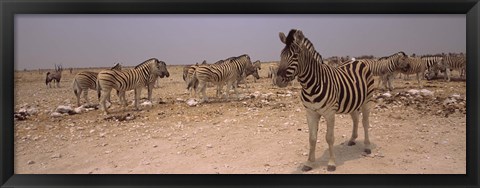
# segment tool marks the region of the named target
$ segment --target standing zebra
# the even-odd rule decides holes
[[[465,71],[466,65],[466,57],[464,56],[457,56],[450,55],[446,56],[443,56],[440,61],[432,66],[425,75],[425,77],[429,80],[431,80],[436,74],[439,70],[444,72],[444,79],[449,82],[450,81],[451,73],[451,69],[454,69],[459,71],[460,75],[461,78],[465,78],[465,75],[462,73]]]
[[[420,80],[428,69],[434,65],[438,60],[437,58],[433,57],[409,57],[405,60],[408,64],[408,67],[405,69],[401,69],[399,72],[407,76],[411,74],[416,74],[417,81],[421,88],[423,86],[420,81]]]
[[[354,145],[357,134],[359,115],[359,109],[362,113],[363,117],[362,122],[364,129],[365,137],[364,144],[366,153],[371,153],[370,143],[368,134],[370,105],[372,104],[372,97],[374,89],[374,81],[372,73],[364,61],[354,61],[339,67],[332,67],[324,63],[321,56],[315,49],[312,43],[303,35],[302,31],[298,30],[292,29],[286,37],[284,33],[280,32],[279,36],[282,43],[286,44],[280,55],[281,59],[277,73],[276,84],[280,87],[286,87],[296,76],[302,87],[301,97],[300,97],[307,112],[307,119],[309,130],[309,143],[310,147],[307,164],[306,162],[301,170],[306,171],[311,170],[315,161],[315,151],[317,139],[318,126],[321,115],[325,117],[327,124],[326,140],[328,144],[330,157],[328,163],[328,170],[333,172],[336,168],[335,157],[333,149],[334,139],[334,128],[335,114],[339,114],[350,113],[353,121],[353,128],[352,135],[348,143],[349,146]]]
[[[245,54],[237,57],[232,57],[227,59],[222,63],[217,62],[216,64],[206,65],[201,65],[197,67],[189,84],[187,88],[188,89],[194,86],[194,83],[198,80],[199,84],[199,88],[202,93],[203,98],[202,98],[201,102],[204,102],[208,100],[205,90],[206,90],[206,83],[210,82],[217,85],[217,97],[219,97],[224,84],[228,85],[225,97],[229,98],[229,93],[228,89],[233,87],[235,93],[239,98],[238,93],[234,85],[240,77],[244,74],[246,69],[253,66],[250,59],[248,55]]]
[[[130,90],[134,90],[135,96],[135,109],[138,110],[138,103],[140,96],[142,87],[148,87],[149,93],[149,99],[151,96],[151,89],[155,80],[159,75],[162,79],[165,76],[169,76],[166,66],[165,62],[159,60],[155,58],[151,58],[140,64],[136,66],[132,69],[128,69],[119,71],[115,70],[105,70],[101,71],[98,75],[97,82],[97,92],[99,96],[100,100],[100,105],[103,109],[106,115],[108,112],[105,103],[112,89],[116,89],[119,93],[120,100],[125,108],[127,104],[125,97],[125,92]]]
[[[60,82],[62,75],[62,73],[63,69],[61,65],[57,66],[56,64],[55,67],[55,72],[52,73],[48,72],[47,71],[46,78],[46,84],[50,89],[51,87],[51,82],[54,81],[54,86],[56,82],[56,87],[60,87]]]
[[[357,60],[363,62],[369,67],[372,72],[373,76],[380,76],[380,79],[383,84],[385,89],[393,90],[394,88],[392,81],[394,78],[394,73],[403,69],[406,70],[408,67],[408,63],[405,61],[408,56],[403,52],[401,51],[396,53],[389,56],[383,57],[378,59],[363,59]],[[354,61],[353,59],[348,62]]]
[[[96,90],[96,82],[98,73],[97,72],[87,71],[83,71],[78,73],[74,76],[72,85],[74,93],[77,99],[77,106],[80,106],[80,96],[83,91],[83,96],[87,103],[87,104],[91,104],[90,103],[88,99],[88,91],[89,89]],[[110,69],[119,71],[123,68],[121,66],[118,62],[117,64]],[[107,100],[110,104],[111,103],[110,98],[110,96],[108,96]]]

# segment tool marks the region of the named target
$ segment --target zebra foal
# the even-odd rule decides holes
[[[97,79],[97,92],[99,96],[100,100],[100,105],[106,115],[109,113],[107,108],[105,104],[106,100],[109,96],[112,89],[116,89],[119,93],[120,100],[125,108],[127,104],[125,97],[125,92],[130,90],[134,90],[135,96],[135,101],[134,105],[136,110],[138,110],[138,103],[141,93],[142,88],[148,87],[149,93],[149,99],[151,96],[151,89],[153,89],[153,85],[158,76],[162,78],[169,75],[166,66],[165,62],[159,60],[155,58],[151,58],[136,66],[132,69],[128,69],[119,71],[115,70],[104,70],[99,73]]]
[[[364,141],[366,153],[371,153],[370,143],[368,134],[370,105],[372,104],[372,97],[374,89],[374,81],[372,73],[366,63],[359,61],[354,61],[339,67],[332,67],[324,63],[321,56],[315,49],[312,43],[303,35],[302,31],[293,29],[286,36],[281,31],[279,35],[281,42],[285,44],[280,56],[281,59],[277,73],[276,84],[280,87],[285,87],[296,77],[302,87],[302,91],[300,97],[307,112],[307,121],[309,129],[309,145],[310,149],[307,161],[302,168],[303,171],[308,171],[312,169],[315,161],[315,151],[317,139],[318,126],[321,115],[325,117],[327,126],[326,140],[328,144],[329,153],[328,170],[333,171],[336,169],[335,156],[333,149],[334,137],[335,114],[340,114],[349,113],[353,121],[353,128],[352,135],[348,143],[349,146],[355,145],[355,140],[358,136],[357,129],[358,129],[359,111],[361,111],[363,117],[362,122],[364,129],[365,139]]]

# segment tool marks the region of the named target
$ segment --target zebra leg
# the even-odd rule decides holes
[[[101,91],[100,104],[100,106],[103,110],[105,115],[109,115],[107,114],[109,113],[107,108],[106,107],[105,100],[106,102],[107,96],[107,95],[111,94],[109,93],[111,92],[103,89]]]
[[[199,88],[202,93],[202,98],[200,102],[205,102],[209,99],[208,98],[206,94],[206,83],[202,81],[200,81],[199,86]]]
[[[449,81],[450,83],[450,77],[451,73],[450,68],[447,68],[445,72],[445,77],[448,83]]]
[[[335,111],[334,113],[333,111],[328,114],[325,115],[327,126],[326,140],[328,144],[330,157],[328,163],[327,171],[335,171],[336,169],[335,157],[334,150],[334,145],[333,147],[334,141],[334,133],[335,115]]]
[[[90,103],[88,99],[88,89],[81,91],[83,92],[83,96],[86,101],[87,104],[90,105]]]
[[[148,93],[147,97],[148,101],[152,102],[152,92],[154,85],[153,83],[150,83],[147,88],[147,93]]]
[[[362,124],[364,128],[364,132],[365,136],[364,140],[365,150],[364,150],[367,154],[371,154],[371,149],[369,137],[368,131],[369,127],[369,118],[370,106],[370,102],[368,102],[361,107],[363,119],[362,117]]]
[[[359,112],[356,110],[351,113],[350,114],[352,118],[353,124],[353,128],[351,137],[347,145],[350,146],[357,144],[355,142],[355,141],[358,136],[358,128],[359,116]]]
[[[309,153],[307,162],[306,162],[302,168],[302,171],[309,171],[313,169],[313,164],[315,161],[315,153],[317,137],[319,120],[320,120],[321,115],[316,112],[312,110],[308,109],[306,109],[307,113],[306,115],[307,117],[307,121],[309,129]]]
[[[138,87],[140,88],[137,88],[134,90],[135,94],[135,103],[134,101],[135,110],[139,110],[138,105],[141,93],[141,87]]]
[[[80,96],[82,91],[80,90],[75,90],[74,88],[74,93],[77,99],[77,106],[80,106]]]

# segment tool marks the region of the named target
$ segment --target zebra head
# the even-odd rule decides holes
[[[158,72],[157,73],[160,78],[162,78],[166,76],[167,77],[169,77],[169,73],[166,66],[166,63],[162,61],[157,61],[156,66],[156,70],[158,70]]]
[[[437,76],[439,71],[445,69],[444,64],[443,65],[444,58],[442,57],[438,57],[437,60],[434,61],[432,65],[428,66],[427,64],[427,69],[424,76],[427,80],[430,80]]]
[[[292,81],[298,73],[298,61],[299,53],[301,52],[301,48],[299,44],[303,40],[304,36],[302,32],[299,30],[292,29],[287,36],[282,32],[279,33],[280,41],[286,45],[282,51],[281,50],[280,61],[278,68],[277,75],[275,82],[279,87],[286,87],[290,81]]]

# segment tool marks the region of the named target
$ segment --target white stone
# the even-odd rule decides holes
[[[435,93],[431,91],[426,89],[423,89],[420,91],[422,96],[433,96],[434,94]]]
[[[61,105],[57,107],[55,111],[61,113],[67,113],[73,111],[72,107],[63,105]]]
[[[412,95],[417,95],[420,91],[419,90],[411,89],[407,92]]]
[[[52,117],[61,117],[62,115],[62,114],[58,112],[54,112],[49,115]]]
[[[193,107],[191,106],[196,106],[199,102],[195,99],[188,99],[190,100],[186,100],[188,101],[186,102],[188,106]]]

